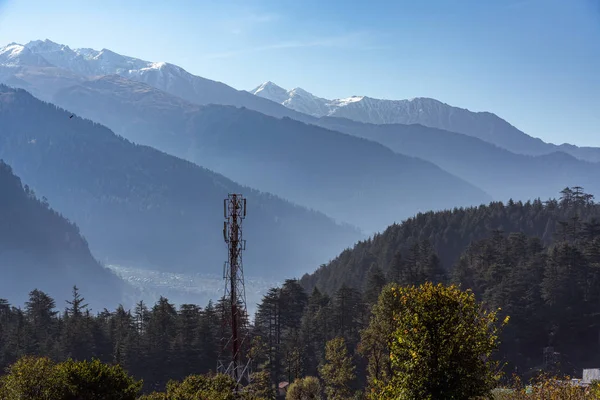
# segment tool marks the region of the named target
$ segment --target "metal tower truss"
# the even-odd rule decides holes
[[[246,200],[241,194],[229,194],[228,198],[224,200],[224,218],[223,236],[228,248],[228,261],[224,264],[223,276],[225,283],[224,296],[222,300],[222,325],[223,331],[221,339],[221,352],[217,368],[218,372],[229,375],[238,383],[238,387],[249,382],[250,368],[250,360],[248,356],[248,321],[245,292],[244,276],[242,258],[242,252],[245,248],[245,241],[242,232],[242,222],[246,216]]]

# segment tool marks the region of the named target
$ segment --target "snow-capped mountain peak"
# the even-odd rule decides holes
[[[269,81],[260,85],[251,91],[251,93],[256,95],[279,103],[283,103],[289,96],[288,92],[283,88],[270,81]]]
[[[18,44],[13,42],[4,47],[5,48],[0,49],[0,55],[1,55],[7,59],[14,59],[18,58],[21,53],[26,50],[24,46]]]
[[[243,91],[237,90],[223,83],[214,81],[194,75],[179,66],[165,62],[152,62],[122,55],[108,49],[96,50],[92,48],[72,48],[46,40],[37,40],[20,47],[23,53],[33,55],[52,68],[41,72],[30,70],[25,81],[18,77],[19,68],[7,67],[7,63],[15,64],[12,49],[6,50],[3,58],[0,62],[0,82],[10,82],[21,87],[35,87],[37,96],[50,102],[59,90],[75,85],[86,80],[109,75],[118,75],[124,78],[144,83],[196,104],[224,104],[245,107],[277,116],[288,116],[297,114],[281,106]],[[22,62],[29,69],[35,62]]]
[[[29,49],[22,45],[16,43],[12,43],[4,47],[0,48],[0,65],[7,67],[13,67],[25,65],[36,66],[52,66],[46,60],[32,53]]]
[[[289,94],[292,95],[298,95],[302,96],[302,95],[306,96],[307,95],[313,97],[314,97],[312,94],[303,89],[299,87],[298,87],[289,91]]]
[[[274,90],[275,91],[287,91],[283,88],[271,81],[268,81],[263,83],[257,87],[251,92],[256,93],[263,91],[263,90],[270,91]]]
[[[25,45],[32,53],[42,57],[55,66],[69,70],[76,73],[88,76],[114,74],[119,74],[125,71],[136,69],[140,69],[149,66],[149,62],[121,55],[105,48],[99,51],[90,48],[72,49],[68,46],[56,43],[47,39],[43,41],[39,40],[30,42]]]
[[[293,110],[314,116],[319,116],[327,111],[325,105],[328,100],[317,97],[303,89],[298,87],[288,91],[270,81],[267,81],[251,91],[251,93],[256,95],[281,104]]]
[[[421,123],[425,121],[422,116],[427,115],[434,118],[442,112],[447,112],[451,107],[434,99],[420,97],[406,100],[392,100],[378,99],[365,96],[353,96],[331,100],[318,97],[300,88],[296,88],[287,92],[283,89],[270,82],[266,82],[251,92],[256,95],[279,103],[291,109],[317,117],[334,116],[346,118],[362,122],[381,124],[398,123]]]
[[[35,40],[30,42],[25,45],[28,49],[35,53],[45,53],[55,51],[62,51],[70,48],[66,45],[62,45],[54,42],[48,39],[42,40]]]

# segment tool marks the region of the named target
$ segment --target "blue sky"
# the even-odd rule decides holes
[[[239,89],[250,89],[269,79],[286,88],[301,87],[321,97],[334,98],[358,95],[392,99],[432,97],[453,105],[476,111],[492,111],[527,133],[550,142],[600,146],[600,0],[422,0],[402,1],[275,0],[215,1],[194,0],[152,1],[130,0],[0,0],[0,44],[46,38],[75,47],[109,48],[119,53],[154,61],[167,61],[181,66],[197,75],[224,82]]]

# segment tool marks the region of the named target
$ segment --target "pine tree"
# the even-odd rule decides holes
[[[92,322],[89,314],[88,305],[84,303],[85,299],[80,295],[77,286],[73,286],[73,299],[66,302],[71,307],[67,307],[63,315],[64,327],[62,338],[62,347],[68,350],[66,352],[68,357],[79,361],[91,358],[95,353],[94,342],[92,334]]]
[[[366,282],[365,281],[364,298],[366,303],[372,305],[376,302],[381,291],[387,282],[384,274],[382,270],[376,264],[372,264],[368,272]]]
[[[56,322],[54,318],[58,312],[55,309],[55,301],[45,293],[36,289],[29,293],[29,299],[25,304],[25,314],[26,318],[29,323],[24,327],[28,330],[31,330],[31,340],[27,342],[27,352],[31,354],[49,354],[53,343],[56,339]]]
[[[356,367],[353,365],[347,349],[345,339],[338,337],[328,342],[326,348],[326,363],[319,368],[320,376],[324,383],[326,396],[330,400],[345,400],[352,398],[352,384],[356,377],[355,372]]]

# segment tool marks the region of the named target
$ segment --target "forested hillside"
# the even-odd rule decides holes
[[[584,193],[582,187],[564,189],[559,200],[516,202],[493,202],[488,205],[435,212],[421,213],[398,224],[391,225],[385,231],[357,244],[353,249],[347,249],[327,265],[321,266],[315,273],[305,275],[302,279],[303,285],[309,290],[315,287],[330,293],[345,285],[362,289],[368,269],[374,264],[388,274],[401,262],[398,258],[407,258],[414,246],[428,242],[427,247],[439,257],[440,264],[445,271],[451,271],[462,253],[472,242],[490,237],[494,231],[500,231],[506,234],[519,233],[539,238],[544,245],[552,244],[556,238],[556,234],[561,234],[571,224],[575,224],[582,229],[594,229],[593,217],[600,220],[600,205],[591,202],[591,195]]]
[[[0,275],[0,297],[7,298],[20,305],[25,301],[28,292],[42,286],[52,295],[59,299],[67,299],[73,285],[78,285],[88,293],[90,304],[96,309],[107,306],[116,301],[123,301],[125,284],[108,270],[102,267],[91,255],[86,241],[80,234],[78,227],[52,209],[45,198],[38,199],[33,191],[27,185],[23,186],[19,178],[13,174],[11,168],[0,159]]]
[[[600,206],[578,188],[564,190],[560,200],[546,202],[495,204],[472,209],[423,214],[400,225],[392,226],[384,233],[345,252],[328,266],[323,266],[315,275],[303,277],[302,284],[309,290],[301,292],[290,283],[267,294],[259,308],[256,325],[257,329],[262,328],[267,342],[273,338],[279,341],[271,356],[279,358],[281,371],[286,369],[289,349],[300,348],[301,364],[310,375],[324,358],[324,342],[341,335],[354,351],[358,380],[365,379],[365,362],[378,362],[374,358],[382,348],[369,340],[369,335],[378,333],[365,331],[370,319],[370,308],[386,283],[395,282],[402,286],[419,285],[428,281],[460,284],[463,289],[472,289],[487,310],[500,309],[501,318],[510,317],[510,321],[502,334],[500,352],[496,357],[502,364],[507,377],[516,372],[527,379],[540,368],[549,373],[565,373],[578,377],[583,368],[596,368],[600,342]],[[281,319],[287,333],[283,338],[275,336],[269,327],[274,316]],[[385,370],[381,363],[378,368]]]
[[[217,105],[198,106],[144,84],[113,76],[108,76],[60,91],[53,100],[58,104],[93,120],[104,124],[123,136],[138,143],[145,144],[186,159],[220,173],[243,184],[279,195],[296,203],[322,212],[336,219],[359,227],[370,232],[378,231],[392,223],[413,215],[418,211],[435,210],[458,205],[473,205],[492,199],[478,188],[424,160],[397,154],[379,143],[296,121],[289,118],[277,119],[248,109]]]
[[[223,200],[229,192],[242,192],[248,199],[248,217],[245,223],[245,235],[248,240],[248,249],[245,258],[248,276],[268,276],[274,279],[299,274],[328,259],[361,237],[357,230],[336,224],[325,215],[302,208],[269,194],[243,187],[220,175],[149,147],[136,145],[114,134],[105,127],[77,117],[70,118],[71,114],[52,105],[39,101],[24,91],[0,86],[0,156],[8,161],[18,174],[41,195],[46,196],[56,209],[78,224],[88,241],[95,256],[110,263],[129,265],[138,268],[150,267],[171,271],[185,271],[221,274],[225,254],[222,234],[223,222]]]
[[[343,340],[342,347],[348,346],[338,357],[354,371],[347,375],[336,375],[350,392],[363,391],[378,378],[388,379],[391,364],[386,315],[394,310],[394,300],[381,295],[384,285],[393,282],[400,288],[427,282],[455,283],[473,291],[485,310],[498,310],[501,319],[509,322],[501,334],[499,352],[493,354],[508,379],[514,372],[526,380],[541,370],[548,373],[580,376],[582,369],[597,367],[597,355],[600,350],[600,235],[599,206],[580,190],[564,190],[560,201],[485,206],[471,210],[471,216],[457,210],[450,224],[431,222],[420,226],[422,237],[413,225],[414,238],[409,240],[407,246],[390,243],[398,250],[389,265],[378,264],[375,256],[360,279],[353,270],[347,274],[355,279],[325,294],[317,288],[307,292],[297,280],[287,280],[281,287],[273,288],[263,297],[250,330],[249,348],[253,371],[268,374],[271,384],[311,376],[319,376],[326,382],[322,367],[326,362],[326,352],[331,340]],[[105,362],[118,362],[138,378],[144,378],[146,390],[162,389],[169,379],[179,379],[190,374],[207,373],[216,366],[220,328],[222,305],[209,303],[205,308],[187,304],[176,308],[163,297],[150,309],[141,303],[129,311],[121,307],[95,315],[77,316],[78,325],[70,330],[71,322],[61,323],[50,302],[39,303],[40,293],[35,292],[25,311],[10,308],[4,301],[0,337],[5,345],[3,363],[11,363],[39,340],[31,332],[46,332],[45,342],[59,345],[38,345],[33,352],[39,355],[51,355],[59,362],[70,355],[78,359],[96,357]],[[444,247],[430,245],[426,238],[443,240],[459,234],[464,228],[479,226],[477,239],[462,235],[466,244],[458,249],[451,268],[444,268],[435,250]],[[70,303],[65,315],[77,315]],[[26,335],[19,336],[20,324],[24,324]],[[373,242],[360,243],[356,250]],[[50,317],[41,320],[36,312]],[[388,231],[375,240],[386,239]],[[77,293],[71,303],[76,303]]]

